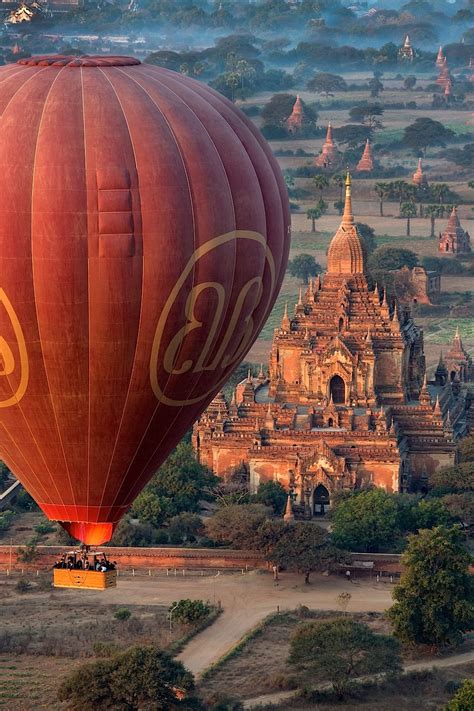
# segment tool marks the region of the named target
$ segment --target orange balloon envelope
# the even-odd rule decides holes
[[[118,521],[156,470],[249,350],[273,305],[286,267],[289,245],[289,214],[286,187],[269,147],[251,122],[229,101],[202,83],[128,57],[54,57],[29,58],[0,69],[0,455],[51,519],[58,520],[72,535],[90,545],[109,540]]]

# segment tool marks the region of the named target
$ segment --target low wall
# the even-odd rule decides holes
[[[102,548],[111,561],[116,561],[119,568],[174,569],[267,569],[268,565],[263,556],[257,552],[228,550],[224,549],[174,548],[169,547],[155,548],[108,547]],[[33,563],[29,564],[18,561],[18,553],[21,546],[0,545],[0,570],[15,569],[31,569],[38,570],[51,568],[56,560],[64,553],[71,550],[71,547],[59,546],[37,546],[38,555]]]

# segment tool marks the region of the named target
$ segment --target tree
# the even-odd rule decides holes
[[[328,97],[337,91],[347,91],[347,85],[345,81],[341,76],[334,74],[322,72],[318,72],[308,81],[307,86],[308,90],[318,93],[323,94]]]
[[[322,271],[321,266],[317,263],[312,255],[304,253],[297,255],[288,263],[288,269],[291,275],[301,280],[307,284],[309,280],[309,278],[316,275]],[[317,220],[317,217],[313,218]],[[320,214],[319,209],[318,212]]]
[[[373,489],[358,492],[343,498],[337,505],[332,514],[332,541],[337,547],[352,551],[377,552],[385,550],[392,545],[400,536],[397,505],[393,496],[380,489]]]
[[[329,180],[326,176],[322,175],[315,175],[312,180],[313,184],[318,191],[319,189],[320,195],[320,200],[323,200],[323,190],[329,186]]]
[[[430,485],[438,491],[445,493],[456,493],[474,490],[474,462],[468,461],[450,467],[446,467],[438,469],[430,476]]]
[[[296,571],[304,574],[305,583],[309,585],[311,572],[324,571],[332,564],[336,562],[340,553],[330,544],[328,532],[313,523],[304,522],[289,526],[268,555],[269,561],[283,568]]]
[[[58,697],[60,701],[69,703],[70,708],[92,711],[98,708],[109,709],[126,709],[130,711],[138,711],[145,708],[157,711],[197,711],[204,708],[193,695],[195,690],[193,676],[182,664],[163,651],[152,647],[133,647],[108,659],[82,665],[59,686]]]
[[[170,542],[174,544],[182,544],[188,542],[195,542],[197,537],[203,533],[204,527],[201,517],[195,513],[187,512],[183,512],[173,517],[168,521],[168,530]]]
[[[454,132],[450,129],[446,128],[443,124],[428,117],[416,118],[414,123],[406,127],[404,131],[403,142],[415,151],[420,151],[425,154],[428,147],[439,146],[444,147],[454,136]]]
[[[389,245],[383,245],[375,250],[370,257],[368,265],[370,271],[378,281],[383,281],[383,273],[386,272],[399,269],[405,266],[412,268],[417,265],[418,261],[416,254],[410,250],[401,248],[390,247]]]
[[[342,174],[335,174],[332,176],[332,180],[339,190],[339,198],[337,202],[339,214],[342,215],[343,211],[344,203],[343,194],[345,183],[345,176]]]
[[[357,222],[356,227],[359,234],[362,239],[365,255],[367,256],[373,252],[377,247],[375,236],[375,230],[367,224],[363,223]]]
[[[243,504],[224,507],[218,510],[206,523],[207,535],[214,541],[227,544],[236,549],[258,549],[258,529],[267,519],[272,510],[260,504]]]
[[[150,490],[146,490],[141,492],[132,505],[131,512],[132,516],[139,518],[142,523],[149,523],[155,526],[159,526],[162,522],[165,515],[160,503],[160,499],[157,494]]]
[[[366,126],[354,124],[349,124],[338,128],[333,131],[335,137],[339,143],[346,144],[351,148],[355,148],[361,146],[370,136],[370,129]]]
[[[452,699],[448,703],[445,708],[445,711],[471,711],[474,707],[474,680],[466,679],[457,691]]]
[[[411,219],[417,215],[417,209],[415,203],[411,202],[404,202],[401,206],[400,212],[402,217],[404,217],[407,219],[406,236],[411,236],[410,225],[411,227]]]
[[[384,86],[382,82],[378,79],[375,77],[368,82],[368,84],[370,91],[370,96],[374,98],[379,96],[382,91],[384,90]]]
[[[276,515],[281,515],[284,511],[287,499],[287,492],[280,482],[271,480],[269,481],[260,483],[256,493],[253,498],[254,503],[262,504],[267,507],[272,508]]]
[[[180,624],[188,625],[195,624],[210,615],[211,607],[202,600],[180,599],[182,600],[172,602],[168,609],[168,617]]]
[[[375,191],[379,199],[380,216],[382,217],[384,216],[383,209],[383,204],[386,199],[390,197],[391,191],[390,184],[385,182],[379,182],[375,184]]]
[[[474,586],[469,570],[471,556],[462,545],[459,529],[440,526],[430,530],[421,530],[418,535],[410,535],[407,549],[402,558],[405,568],[400,584],[395,588],[393,595],[395,602],[388,612],[396,637],[405,643],[430,646],[433,652],[444,646],[458,645],[461,641],[463,633],[471,629],[474,622]]]
[[[425,206],[424,212],[425,216],[429,218],[431,227],[430,236],[435,238],[435,220],[442,216],[442,210],[440,206],[441,205],[432,204]]]
[[[474,436],[471,435],[460,440],[458,445],[458,449],[459,457],[461,462],[474,462]]]
[[[449,200],[450,190],[449,186],[445,183],[437,183],[430,186],[430,191],[440,205],[443,205],[448,198]]]
[[[474,491],[468,491],[470,492],[448,494],[442,497],[441,501],[448,511],[456,520],[460,522],[462,526],[468,528],[468,529],[474,525]]]
[[[310,207],[306,212],[306,216],[308,220],[311,220],[311,232],[316,232],[316,221],[321,217],[322,213],[320,209],[316,207]],[[313,259],[314,261],[314,256]]]
[[[417,82],[417,80],[416,76],[412,75],[408,75],[404,80],[403,84],[405,89],[409,91],[413,90]]]
[[[361,104],[350,109],[349,114],[352,121],[366,125],[372,133],[376,129],[382,129],[383,125],[380,117],[383,116],[384,110],[382,106],[378,104]]]
[[[390,673],[396,673],[402,669],[399,645],[393,637],[374,633],[366,624],[354,621],[346,617],[329,622],[321,621],[304,623],[297,628],[291,640],[289,662],[300,670],[318,675],[322,679],[330,681],[339,699],[344,698],[351,681],[361,676]]]

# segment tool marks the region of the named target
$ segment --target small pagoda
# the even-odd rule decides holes
[[[469,233],[462,228],[457,212],[457,208],[454,206],[452,212],[449,218],[446,230],[439,235],[439,251],[446,254],[471,253],[470,237]]]
[[[364,150],[361,158],[358,163],[356,167],[356,172],[372,172],[374,168],[374,162],[371,145],[369,139],[367,138]]]
[[[407,33],[404,43],[400,48],[398,52],[398,61],[406,61],[413,62],[415,57],[415,53],[410,41],[409,35]]]
[[[306,118],[304,107],[301,99],[299,95],[297,95],[291,114],[286,121],[286,125],[289,132],[294,134],[300,132],[304,127],[305,122]]]
[[[436,66],[440,69],[442,68],[446,61],[445,55],[444,55],[442,46],[440,46],[439,49],[436,60]]]
[[[445,361],[449,379],[452,383],[455,379],[461,382],[468,382],[474,380],[474,367],[471,357],[465,349],[462,340],[458,327],[457,326],[451,347],[446,354]]]
[[[413,175],[413,184],[420,188],[428,186],[428,182],[426,176],[423,171],[422,163],[422,159],[419,157],[417,169]]]
[[[316,166],[325,168],[329,167],[338,161],[338,150],[334,142],[331,122],[329,122],[325,141],[323,145],[322,151],[315,161]]]
[[[451,81],[451,77],[449,68],[445,57],[443,65],[440,68],[439,76],[436,80],[436,84],[444,88],[445,88],[447,84]]]

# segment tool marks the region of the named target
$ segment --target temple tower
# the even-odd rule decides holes
[[[446,230],[439,235],[439,251],[446,254],[467,253],[471,252],[470,237],[469,233],[462,228],[457,212],[457,208],[454,206],[452,212],[449,218]]]
[[[451,347],[446,354],[445,360],[449,381],[452,382],[456,380],[460,382],[468,382],[474,380],[474,366],[471,357],[465,349],[458,327],[456,330]]]
[[[422,159],[419,157],[417,169],[413,175],[413,183],[418,187],[427,187],[428,183],[426,176],[423,171],[422,163]]]
[[[338,158],[338,151],[333,139],[333,134],[331,122],[328,123],[326,138],[321,153],[316,159],[316,166],[326,168],[337,162]]]
[[[444,55],[442,46],[440,46],[439,49],[436,60],[436,66],[440,69],[444,64],[446,60],[445,56]]]
[[[291,114],[286,121],[287,130],[291,133],[298,133],[303,129],[305,121],[305,113],[303,105],[301,99],[299,95],[297,95]]]
[[[364,150],[362,156],[357,165],[356,170],[358,172],[371,172],[374,168],[374,162],[373,158],[371,145],[369,139],[367,138]]]
[[[403,44],[400,48],[398,52],[398,61],[406,61],[413,62],[415,55],[415,53],[410,41],[409,35],[407,33],[405,40]]]

